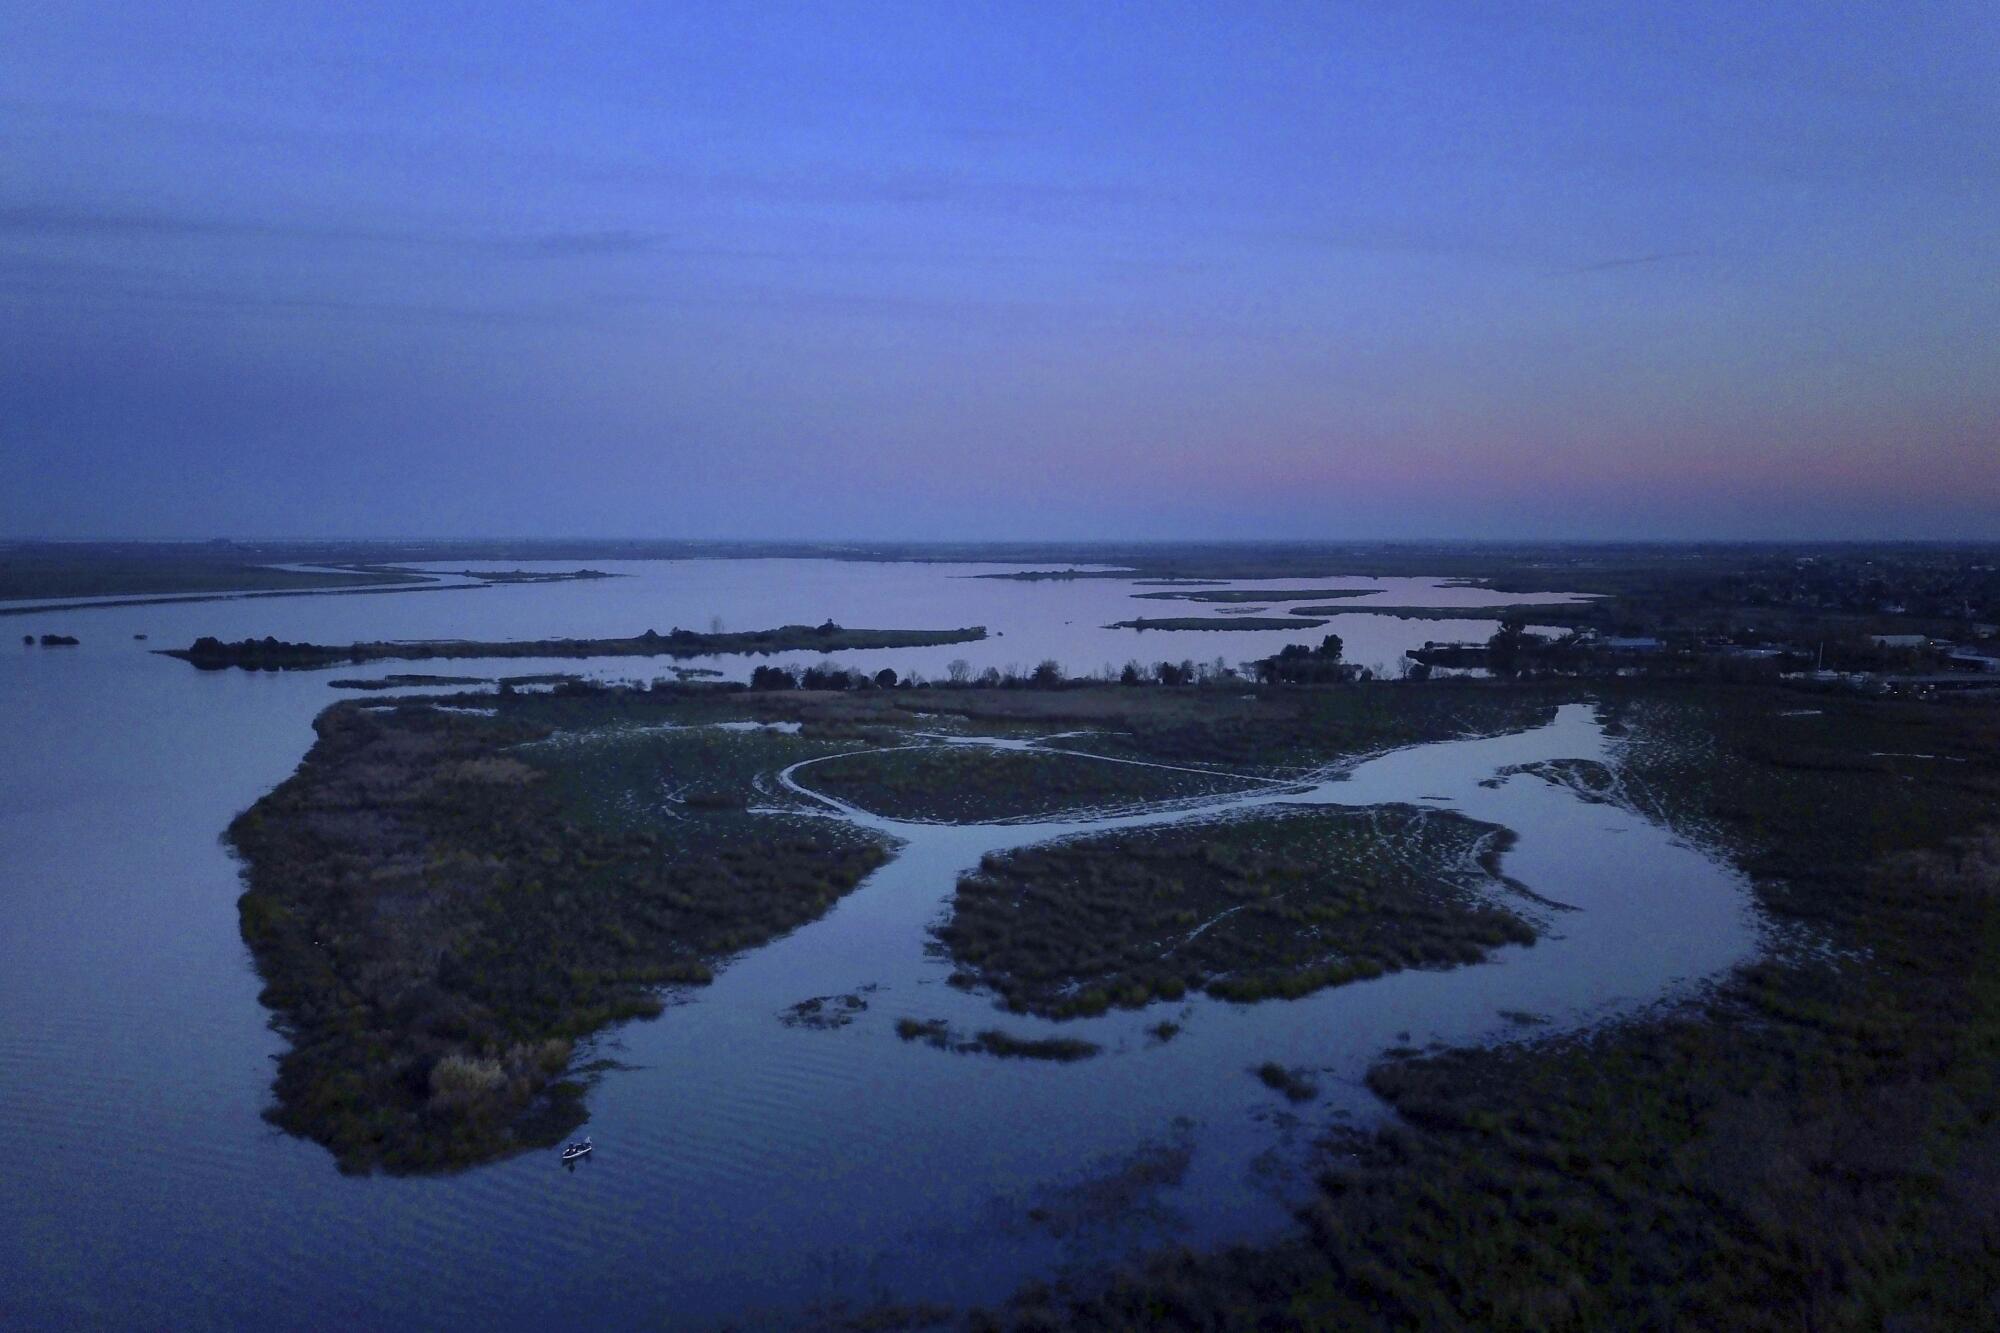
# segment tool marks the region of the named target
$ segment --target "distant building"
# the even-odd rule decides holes
[[[1929,637],[1921,634],[1877,634],[1868,636],[1871,642],[1877,647],[1892,649],[1921,649],[1929,645]]]
[[[1976,653],[1960,651],[1949,654],[1947,660],[1953,665],[1983,672],[2000,673],[2000,657]]]
[[[1655,637],[1621,637],[1609,636],[1599,640],[1599,645],[1608,651],[1637,652],[1651,652],[1660,651],[1664,646],[1663,641]]]

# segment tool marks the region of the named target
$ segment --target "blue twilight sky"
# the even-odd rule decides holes
[[[797,4],[295,5],[14,0],[0,8],[0,536],[489,534],[791,537],[2000,536],[2000,4],[1806,3]]]

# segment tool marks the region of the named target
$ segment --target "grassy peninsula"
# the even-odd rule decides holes
[[[317,740],[296,774],[233,822],[228,836],[247,864],[240,925],[267,985],[263,997],[292,1046],[279,1061],[272,1120],[331,1148],[344,1170],[423,1171],[459,1167],[556,1141],[581,1120],[584,1085],[573,1066],[575,1043],[613,1022],[659,1012],[661,985],[704,983],[714,961],[816,917],[886,856],[877,843],[836,825],[745,814],[751,775],[778,757],[823,753],[826,747],[781,736],[670,733],[585,740],[559,735],[542,714],[552,703],[526,697],[487,716],[412,704],[386,709],[339,702],[316,720]],[[665,783],[676,795],[666,803],[632,799]]]

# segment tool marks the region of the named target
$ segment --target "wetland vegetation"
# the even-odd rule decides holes
[[[574,1044],[613,1022],[659,1012],[661,986],[705,983],[715,962],[819,915],[887,855],[878,843],[839,825],[744,814],[750,778],[781,757],[824,749],[783,735],[656,731],[601,737],[560,736],[537,716],[545,702],[526,694],[510,701],[487,695],[492,717],[410,704],[386,708],[337,703],[316,721],[317,740],[296,774],[233,822],[229,836],[247,864],[241,928],[267,984],[264,999],[292,1044],[279,1063],[273,1121],[328,1145],[345,1170],[419,1171],[461,1166],[558,1140],[581,1119],[582,1083],[569,1072]]]
[[[1283,1094],[1287,1100],[1298,1103],[1312,1100],[1318,1096],[1318,1086],[1298,1072],[1278,1063],[1268,1061],[1258,1065],[1253,1072],[1265,1086]]]
[[[2000,1152],[2000,853],[1981,829],[2000,805],[2000,721],[1980,707],[1810,696],[1766,686],[1601,680],[1314,685],[935,687],[854,690],[614,689],[573,682],[546,693],[461,696],[495,715],[450,714],[410,702],[329,709],[306,765],[231,830],[249,865],[243,924],[293,1048],[281,1062],[275,1120],[330,1144],[350,1168],[435,1169],[558,1139],[576,1119],[583,1093],[572,1044],[618,1018],[652,1011],[667,986],[822,910],[885,853],[847,827],[748,811],[780,795],[757,777],[810,757],[800,779],[884,814],[962,820],[1174,796],[1151,768],[969,746],[894,751],[920,732],[1046,738],[1093,753],[1192,767],[1195,787],[1310,775],[1392,745],[1533,726],[1560,702],[1593,699],[1615,740],[1612,764],[1539,764],[1531,775],[1637,809],[1730,856],[1776,927],[1770,952],[1688,1004],[1553,1040],[1519,1014],[1521,1042],[1461,1051],[1391,1050],[1368,1082],[1398,1115],[1378,1133],[1333,1133],[1293,1238],[1032,1288],[974,1325],[1229,1328],[1287,1323],[1588,1327],[1654,1324],[1863,1327],[1902,1311],[1915,1327],[1961,1326],[1991,1306],[2000,1228],[1990,1207],[1991,1163]],[[987,987],[1015,1010],[1060,1018],[1205,992],[1227,999],[1281,998],[1398,967],[1450,966],[1533,936],[1533,912],[1494,879],[1495,831],[1437,811],[1273,812],[1205,825],[1100,834],[991,857],[960,885],[939,937],[960,986]],[[1087,1054],[1061,1042],[908,1017],[898,1035],[953,1051],[1058,1060]],[[785,1018],[804,1027],[854,1021],[866,1000],[818,996]],[[1308,1075],[1276,1063],[1252,1071],[1286,1099],[1312,1100]],[[796,730],[723,731],[714,721],[796,724]]]
[[[1004,750],[973,744],[933,746],[918,748],[902,746],[852,754],[817,762],[796,775],[800,784],[876,814],[893,818],[948,822],[985,822],[1049,817],[1244,790],[1256,784],[1220,775],[1135,763],[1110,763],[1091,757],[1044,750]]]
[[[960,1053],[982,1053],[1004,1058],[1041,1060],[1068,1063],[1098,1055],[1103,1048],[1095,1043],[1073,1037],[1021,1038],[998,1029],[983,1029],[969,1038],[958,1032],[941,1019],[919,1020],[905,1016],[897,1021],[896,1032],[903,1041],[920,1041],[935,1048]]]
[[[2000,1217],[1992,1206],[2000,1127],[2000,837],[1984,831],[2000,801],[2000,721],[1989,708],[1843,700],[1809,711],[1781,689],[1599,685],[1602,708],[1622,737],[1614,798],[1647,810],[1729,854],[1751,876],[1759,902],[1782,928],[1771,952],[1688,1005],[1566,1038],[1387,1059],[1372,1070],[1369,1084],[1398,1114],[1377,1133],[1330,1136],[1297,1237],[1276,1245],[1162,1255],[1133,1272],[1029,1291],[974,1326],[1223,1329],[1273,1326],[1514,1327],[1959,1328],[1985,1323],[2000,1292]]]
[[[1175,600],[1227,604],[1275,604],[1285,602],[1361,598],[1371,595],[1371,589],[1306,588],[1302,589],[1175,589],[1133,594],[1141,600]]]
[[[1234,698],[1207,689],[1117,687],[750,692],[737,687],[658,683],[644,690],[565,680],[551,689],[334,704],[315,723],[317,740],[296,774],[235,820],[229,837],[246,864],[240,921],[290,1049],[280,1058],[272,1120],[329,1146],[346,1170],[422,1171],[461,1166],[559,1139],[583,1115],[574,1046],[609,1024],[659,1011],[662,987],[706,982],[716,962],[819,915],[887,855],[876,838],[837,822],[787,813],[773,774],[804,759],[834,789],[909,817],[993,818],[1242,790],[1244,776],[979,747],[890,750],[922,730],[974,727],[1031,739],[1094,722],[1093,747],[1147,752],[1177,744],[1172,733],[1211,707],[1251,748],[1306,744],[1318,764],[1367,748],[1532,715],[1471,690],[1399,708],[1274,690]],[[1220,987],[1225,960],[1239,989],[1332,984],[1336,971],[1443,959],[1420,929],[1413,954],[1378,947],[1338,965],[1300,948],[1257,955],[1217,953],[1239,927],[1221,927],[1188,957],[1206,962],[1189,979]],[[1062,1059],[1079,1052],[994,1031],[965,1038],[990,1054]],[[1247,882],[1210,869],[1189,901],[1221,900]],[[1395,873],[1366,887],[1424,916]],[[1169,972],[1138,969],[1118,983],[1172,993]],[[1244,862],[1252,876],[1290,873],[1258,852]],[[1241,924],[1269,946],[1268,904]],[[1075,921],[1043,921],[1062,951]]]
[[[308,669],[385,660],[421,660],[445,658],[522,658],[636,656],[685,657],[808,650],[828,652],[874,648],[918,647],[974,641],[986,637],[981,626],[940,631],[848,629],[829,621],[817,626],[789,625],[770,630],[707,634],[677,628],[664,635],[652,630],[627,638],[530,640],[487,642],[456,640],[368,642],[342,646],[283,641],[270,636],[226,643],[204,635],[185,649],[157,650],[206,670],[236,667],[252,670]]]
[[[1083,837],[988,857],[958,884],[950,917],[937,934],[955,962],[1015,1010],[1056,1018],[1097,1015],[1114,1006],[1135,1008],[1202,990],[1234,1002],[1286,998],[1408,967],[1438,967],[1478,961],[1499,944],[1532,944],[1536,931],[1516,913],[1490,900],[1491,864],[1499,831],[1452,815],[1406,807],[1383,807],[1360,812],[1297,812]]]

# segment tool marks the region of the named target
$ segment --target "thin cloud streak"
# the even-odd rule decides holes
[[[1695,250],[1674,250],[1612,259],[1586,265],[1568,271],[1566,276],[1570,276],[1650,265],[1682,258],[1699,257],[1703,252]]]

